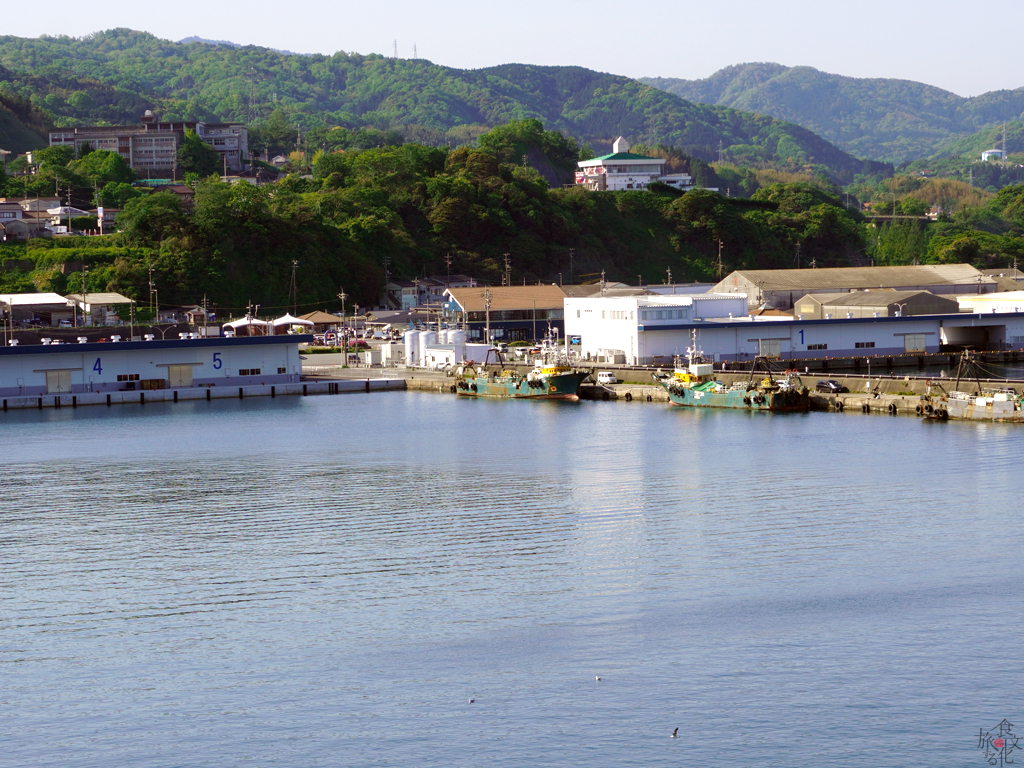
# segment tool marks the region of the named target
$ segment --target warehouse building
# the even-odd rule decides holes
[[[997,280],[980,272],[968,264],[910,266],[775,270],[742,270],[734,272],[714,286],[713,293],[741,293],[746,295],[751,306],[767,305],[776,309],[791,309],[795,303],[808,294],[835,294],[856,291],[887,289],[902,291],[927,291],[937,295],[980,294],[990,293],[1001,290]]]
[[[961,311],[957,299],[937,296],[927,291],[870,290],[835,294],[809,294],[797,301],[794,311],[798,318],[818,319],[909,316],[914,315],[952,313]]]
[[[543,338],[550,329],[553,334],[562,335],[564,328],[564,302],[567,294],[560,286],[550,285],[528,286],[519,286],[450,288],[444,291],[443,318],[448,324],[465,329],[469,340],[512,342]]]
[[[290,335],[243,338],[185,339],[120,342],[115,335],[109,343],[48,344],[0,347],[0,397],[11,397],[208,387],[236,387],[298,383],[301,375],[300,343],[313,341],[310,335]]]
[[[751,316],[740,310],[745,304],[730,307],[726,301],[745,302],[745,295],[719,295],[696,299],[691,306],[680,301],[655,307],[651,300],[631,306],[617,298],[566,299],[566,331],[568,343],[584,358],[601,362],[652,365],[668,364],[691,344],[691,334],[696,330],[702,350],[716,362],[748,362],[758,355],[785,361],[839,357],[856,357],[935,353],[969,347],[979,350],[1024,350],[1024,312],[949,313],[932,315],[848,317],[816,319],[777,315]]]

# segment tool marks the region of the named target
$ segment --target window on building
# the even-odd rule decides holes
[[[286,367],[278,367],[277,369],[277,373],[280,374],[285,374],[287,371]]]
[[[817,350],[827,350],[827,344],[808,344],[806,348],[810,351]]]
[[[122,374],[117,376],[117,382],[137,381],[141,380],[139,374]]]
[[[855,342],[855,348],[875,348],[875,342]]]
[[[239,369],[239,376],[256,376],[261,375],[261,369],[257,368],[250,369]]]

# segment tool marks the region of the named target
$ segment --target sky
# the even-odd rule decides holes
[[[2,34],[33,38],[43,34],[79,36],[114,27],[129,27],[175,41],[190,36],[310,53],[347,52],[393,54],[395,43],[400,58],[420,57],[445,66],[474,69],[507,63],[578,66],[631,77],[705,78],[725,66],[750,62],[774,62],[790,66],[803,65],[846,76],[897,78],[927,83],[964,96],[1024,87],[1024,70],[1016,64],[1019,30],[1024,28],[1024,1],[980,0],[971,4],[949,0],[839,3],[822,0],[778,0],[770,3],[751,0],[636,0],[627,3],[604,0],[527,0],[497,4],[451,0],[444,4],[394,0],[355,3],[348,0],[307,0],[296,8],[262,0],[223,0],[217,3],[177,0],[172,7],[132,0],[104,0],[101,13],[11,13]]]

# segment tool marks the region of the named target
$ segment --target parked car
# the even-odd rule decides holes
[[[614,372],[608,371],[602,371],[597,373],[597,383],[601,385],[606,385],[620,383]]]
[[[72,328],[73,326],[71,321],[66,319],[61,319],[58,324],[60,328]]]
[[[845,392],[845,387],[835,380],[822,380],[817,382],[815,390],[820,393],[835,394]]]

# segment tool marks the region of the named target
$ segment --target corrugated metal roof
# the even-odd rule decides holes
[[[617,297],[650,295],[655,292],[646,289],[632,286],[622,283],[606,283],[604,296],[608,297],[613,296]],[[568,298],[583,298],[599,296],[601,292],[601,285],[597,284],[569,285],[560,286]]]
[[[6,294],[0,295],[0,301],[9,305],[14,306],[53,305],[62,305],[67,307],[67,299],[59,294],[53,293],[25,293],[21,294]]]
[[[87,300],[89,304],[98,306],[103,305],[124,304],[128,304],[133,301],[122,294],[111,292],[89,292],[87,295]],[[75,294],[68,294],[67,298],[81,303],[84,299],[81,293]]]
[[[776,270],[738,270],[716,286],[715,292],[733,283],[734,276],[742,278],[764,291],[809,290],[871,288],[925,285],[940,285],[974,283],[990,284],[995,282],[968,264],[932,265]]]
[[[826,302],[820,295],[812,295],[815,299],[820,300],[823,306],[875,306],[884,307],[906,302],[914,297],[923,296],[933,299],[944,299],[926,291],[900,291],[883,290],[879,291],[858,291],[831,296]]]
[[[465,311],[485,311],[484,290],[489,291],[491,296],[490,310],[494,311],[509,310],[554,309],[562,309],[566,295],[560,286],[549,285],[529,286],[451,288],[447,291]]]

